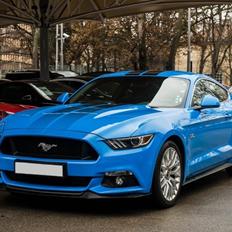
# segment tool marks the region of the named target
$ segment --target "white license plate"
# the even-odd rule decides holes
[[[19,162],[15,162],[15,173],[18,174],[36,175],[43,176],[62,177],[64,176],[64,166],[62,165],[44,164],[35,163]]]

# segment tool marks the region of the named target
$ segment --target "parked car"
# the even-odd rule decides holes
[[[83,198],[136,197],[151,195],[153,200],[161,207],[167,208],[173,206],[179,197],[182,186],[212,173],[225,169],[232,176],[232,142],[231,138],[232,130],[232,104],[229,98],[229,92],[217,81],[205,75],[173,71],[157,73],[146,72],[102,77],[95,80],[86,85],[78,91],[63,105],[41,109],[35,109],[6,118],[0,125],[1,140],[0,149],[0,168],[3,185],[9,191],[14,191],[22,193],[79,197]]]
[[[66,86],[59,83],[53,83],[44,81],[30,80],[26,80],[24,81],[16,81],[4,83],[0,84],[0,102],[3,102],[15,104],[31,105],[36,106],[46,106],[58,104],[57,98],[64,92],[72,93],[75,91],[70,87]]]
[[[60,78],[77,78],[78,76],[78,74],[72,71],[51,71],[52,74],[57,74],[61,76]]]
[[[34,106],[25,105],[11,104],[0,102],[0,120],[1,120],[6,117],[6,116],[11,115],[24,110],[35,108]]]
[[[51,82],[60,83],[68,86],[75,90],[77,90],[85,84],[87,83],[87,81],[75,78],[63,78],[59,79],[55,79],[50,81]]]

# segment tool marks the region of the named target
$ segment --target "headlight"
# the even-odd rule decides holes
[[[150,143],[153,137],[153,135],[151,134],[149,135],[140,136],[132,137],[122,138],[114,139],[110,139],[106,140],[106,142],[111,148],[115,150],[132,149],[146,146],[147,145]]]

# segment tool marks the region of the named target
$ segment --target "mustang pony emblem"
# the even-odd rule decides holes
[[[37,146],[40,148],[42,148],[43,151],[47,152],[53,148],[58,146],[55,144],[51,144],[41,143]]]

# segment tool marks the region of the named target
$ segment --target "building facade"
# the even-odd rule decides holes
[[[18,26],[10,26],[2,28],[0,28],[0,72],[3,74],[9,71],[14,70],[19,70],[31,68],[32,64],[32,58],[29,44],[31,41],[30,42],[31,27],[26,25],[20,25]]]

